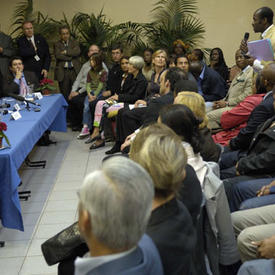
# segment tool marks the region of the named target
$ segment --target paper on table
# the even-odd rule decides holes
[[[270,39],[265,39],[261,40],[251,41],[247,43],[249,54],[251,56],[261,61],[261,60],[268,61],[273,61],[274,59],[274,53],[271,44]]]

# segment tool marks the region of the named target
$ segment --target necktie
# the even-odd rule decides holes
[[[27,95],[27,87],[25,83],[21,77],[20,82],[20,95],[24,97]]]
[[[67,65],[68,69],[71,69],[73,66],[71,61],[67,61]],[[67,52],[68,50],[68,42],[69,44],[68,40],[66,43],[65,41],[65,48]]]

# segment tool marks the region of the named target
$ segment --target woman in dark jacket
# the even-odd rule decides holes
[[[218,162],[220,156],[221,148],[219,145],[215,144],[210,132],[210,131],[207,127],[208,120],[206,115],[205,106],[205,102],[202,96],[197,93],[191,92],[179,92],[173,103],[179,104],[183,104],[190,108],[197,118],[201,120],[199,127],[200,138],[202,146],[200,153],[204,161],[211,161]]]
[[[228,81],[229,77],[229,70],[225,62],[222,50],[219,48],[213,48],[210,53],[210,63],[209,67],[213,69],[220,74],[225,81]]]

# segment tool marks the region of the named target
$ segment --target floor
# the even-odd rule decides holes
[[[0,273],[4,275],[11,275],[18,274],[22,275],[39,274],[57,274],[57,266],[48,266],[43,257],[40,247],[43,242],[77,220],[77,198],[76,191],[80,186],[85,175],[99,167],[104,156],[104,152],[110,148],[110,145],[90,152],[87,145],[81,140],[76,139],[77,133],[69,131],[66,133],[51,133],[51,139],[57,141],[57,145],[51,145],[48,147],[35,147],[31,154],[31,160],[47,160],[47,165],[45,169],[37,168],[31,168],[23,166],[20,169],[20,175],[23,183],[19,191],[31,190],[31,198],[27,201],[21,201],[21,205],[25,230],[24,232],[3,228],[0,229],[0,240],[5,241],[5,247],[0,248]]]

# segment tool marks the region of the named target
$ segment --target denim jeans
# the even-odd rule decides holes
[[[246,181],[241,182],[236,185],[232,187],[232,195],[230,204],[230,208],[232,212],[240,210],[254,208],[270,204],[275,203],[275,195],[269,195],[260,197],[256,197],[256,195],[257,191],[261,189],[263,186],[270,184],[270,182],[275,179],[273,178],[261,178],[263,179],[258,179]]]
[[[90,109],[88,98],[88,96],[86,96],[84,102],[83,115],[83,119],[82,123],[88,125],[89,129],[91,129],[92,125],[92,123]]]

